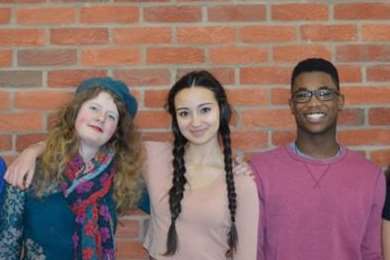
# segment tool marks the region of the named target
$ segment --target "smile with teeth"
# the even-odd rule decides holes
[[[309,113],[306,113],[305,116],[309,121],[315,122],[320,121],[324,116],[325,118],[325,113],[321,112],[313,112]]]

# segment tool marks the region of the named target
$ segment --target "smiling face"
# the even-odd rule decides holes
[[[119,115],[117,107],[112,96],[106,92],[100,92],[97,96],[86,101],[80,107],[75,123],[76,132],[80,140],[80,147],[96,149],[96,151],[103,145],[108,142],[114,133],[116,131],[119,119]]]
[[[336,130],[338,112],[343,108],[344,102],[344,97],[340,93],[338,96],[336,93],[332,99],[324,101],[320,101],[314,94],[309,101],[305,103],[297,103],[292,97],[289,101],[290,108],[295,118],[297,125],[299,131],[310,134],[324,134]],[[293,82],[292,93],[296,93],[298,91],[305,90],[314,91],[320,89],[329,89],[335,93],[337,88],[330,75],[323,72],[318,72],[305,72],[297,76]]]
[[[177,93],[174,100],[177,122],[181,133],[191,144],[204,144],[213,141],[217,141],[218,137],[219,122],[220,112],[219,107],[215,98],[213,92],[203,87],[192,87],[183,89]]]

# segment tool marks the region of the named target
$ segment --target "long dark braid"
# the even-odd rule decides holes
[[[221,109],[220,122],[220,126],[219,130],[222,141],[223,147],[225,169],[227,190],[228,198],[228,205],[230,213],[231,226],[228,235],[228,240],[227,240],[229,248],[227,252],[226,251],[226,256],[231,257],[236,249],[238,242],[238,236],[237,229],[235,224],[235,220],[237,205],[237,196],[235,188],[234,177],[232,163],[232,152],[231,145],[230,130],[229,123],[231,115],[231,109],[227,102],[220,102],[228,105],[226,107],[222,105]]]
[[[208,89],[213,92],[220,109],[220,122],[219,133],[223,144],[224,162],[225,166],[227,190],[231,224],[227,240],[229,249],[226,253],[227,256],[232,256],[236,248],[238,241],[238,237],[235,222],[235,218],[237,205],[234,181],[234,176],[232,170],[232,156],[229,124],[231,116],[231,108],[227,101],[226,94],[221,84],[217,81],[213,75],[206,71],[194,71],[185,75],[176,82],[169,91],[167,103],[167,109],[172,117],[172,131],[174,135],[173,162],[173,177],[172,186],[169,192],[169,203],[171,215],[171,222],[167,236],[167,249],[164,256],[175,254],[178,246],[178,238],[175,225],[177,219],[181,212],[181,203],[184,193],[184,187],[186,183],[185,173],[186,171],[184,158],[186,139],[181,133],[177,124],[175,104],[174,99],[178,92],[185,88],[193,87],[202,87]]]
[[[166,245],[167,249],[164,255],[166,256],[175,254],[178,246],[178,238],[176,230],[176,220],[181,212],[181,200],[183,199],[184,191],[184,187],[187,181],[184,175],[186,171],[184,158],[186,139],[182,136],[178,127],[176,119],[172,119],[172,129],[174,136],[173,159],[172,163],[173,165],[173,175],[172,186],[169,192],[169,203],[171,215],[171,223],[168,232]]]

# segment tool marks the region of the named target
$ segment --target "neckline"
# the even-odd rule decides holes
[[[340,153],[338,156],[334,156],[330,158],[326,159],[317,159],[307,158],[296,154],[291,146],[291,144],[285,144],[284,148],[288,154],[292,159],[300,161],[308,164],[319,165],[326,165],[335,163],[344,159],[345,156],[347,155],[348,151],[344,146],[340,144]]]

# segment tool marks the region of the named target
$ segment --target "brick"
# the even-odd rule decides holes
[[[33,134],[17,135],[16,140],[16,151],[20,152],[27,148],[29,145],[34,144],[47,139],[47,134],[43,133],[39,133],[41,134]]]
[[[1,132],[23,132],[36,131],[43,130],[44,122],[42,114],[37,112],[18,112],[14,113],[0,113],[0,126]]]
[[[98,28],[68,28],[64,29],[50,29],[50,41],[52,44],[65,45],[73,45],[94,44],[101,44],[108,43],[109,37],[108,33],[108,29]]]
[[[275,88],[271,89],[271,104],[278,105],[287,105],[289,101],[291,95],[290,88]]]
[[[283,62],[291,62],[295,63],[300,60],[311,57],[320,57],[331,60],[331,53],[330,48],[322,45],[316,45],[310,44],[308,45],[299,45],[283,46],[279,46],[273,47],[273,57],[274,61]]]
[[[137,3],[164,3],[172,1],[170,0],[114,0],[114,2],[120,2]]]
[[[382,61],[386,61],[386,62],[390,61],[390,45],[368,45],[359,44],[355,45],[344,45],[336,46],[336,60],[340,62],[367,62]]]
[[[376,65],[367,67],[367,80],[370,81],[377,81],[381,82],[386,81],[390,81],[390,65],[387,65],[383,64],[381,65]]]
[[[290,78],[289,73],[290,75],[290,69],[282,67],[272,66],[274,67],[249,67],[240,69],[240,83],[243,84],[287,84]]]
[[[183,6],[163,6],[159,7],[144,7],[144,20],[147,22],[169,23],[188,22],[200,22],[202,17],[201,11],[201,7]]]
[[[3,110],[10,109],[12,104],[11,96],[10,92],[4,91],[0,91],[0,109]]]
[[[368,112],[368,121],[370,125],[375,125],[373,126],[382,125],[390,125],[390,108],[370,108]]]
[[[357,29],[356,25],[349,25],[338,24],[334,25],[302,25],[301,30],[302,40],[309,41],[352,41],[357,40]]]
[[[334,6],[334,17],[337,19],[362,20],[363,19],[375,20],[382,19],[390,19],[390,4],[380,3],[346,3],[344,4],[338,4]]]
[[[168,90],[148,90],[144,92],[144,105],[145,107],[154,108],[163,108],[166,103],[167,100]]]
[[[177,28],[176,36],[178,43],[187,44],[224,44],[233,43],[235,40],[235,29],[231,27],[217,26],[213,26],[209,27],[183,27]]]
[[[10,67],[12,64],[12,50],[0,50],[0,67]]]
[[[266,131],[234,131],[231,136],[232,140],[232,146],[235,150],[238,149],[245,151],[249,151],[267,147],[268,141],[268,135]]]
[[[102,6],[97,6],[87,7],[81,8],[80,13],[80,23],[100,23],[104,24],[109,23],[136,23],[139,19],[139,8],[137,7],[113,6],[106,5]]]
[[[390,88],[382,87],[345,87],[341,89],[341,90],[345,97],[345,101],[347,105],[368,105],[372,104],[376,105],[378,104],[382,104],[386,105],[390,103]]]
[[[281,131],[277,130],[275,131],[274,129],[271,134],[271,139],[272,145],[277,146],[288,144],[294,141],[296,136],[296,130],[285,130]]]
[[[51,110],[59,108],[65,104],[70,101],[71,97],[73,96],[73,92],[47,91],[26,91],[22,92],[17,92],[15,95],[15,108],[28,109],[34,109]]]
[[[4,71],[0,71],[0,87],[38,87],[42,86],[43,83],[42,72],[38,71],[6,71],[2,70]]]
[[[239,35],[241,41],[245,43],[265,43],[284,42],[296,40],[296,31],[293,26],[277,25],[264,25],[260,26],[256,25],[257,26],[247,26],[240,28]]]
[[[76,20],[76,8],[66,8],[25,8],[16,10],[16,19],[17,23],[22,24],[30,25],[35,24],[65,24],[74,23]]]
[[[135,120],[137,126],[141,128],[168,128],[170,125],[170,117],[168,113],[164,111],[140,111],[137,115],[136,119]]]
[[[81,64],[91,66],[101,66],[122,65],[132,65],[140,63],[141,59],[141,55],[140,50],[136,49],[124,48],[104,48],[102,49],[88,49],[82,50],[81,55]]]
[[[0,8],[0,24],[5,24],[10,22],[11,13],[11,9],[9,8]]]
[[[43,49],[39,50],[35,49],[28,49],[24,50],[19,50],[17,54],[17,61],[18,65],[23,66],[47,66],[68,65],[72,65],[76,64],[77,60],[77,51],[74,49]]]
[[[235,106],[240,105],[265,105],[269,103],[268,92],[266,89],[262,88],[243,88],[237,89],[229,88],[231,89],[227,89],[228,98],[231,105]]]
[[[118,223],[116,235],[117,238],[127,238],[125,239],[134,238],[138,238],[140,234],[140,222],[136,220],[121,219]]]
[[[390,145],[390,129],[378,129],[372,128],[370,129],[360,129],[346,130],[342,130],[338,131],[338,140],[345,145]]]
[[[209,49],[209,53],[210,61],[214,64],[235,64],[233,65],[240,64],[256,64],[266,62],[268,54],[266,49],[250,47],[217,47]]]
[[[153,132],[147,131],[149,132],[142,132],[142,140],[147,141],[154,141],[167,142],[171,142],[173,141],[173,137],[170,131],[162,132]]]
[[[8,4],[6,3],[19,4],[25,3],[36,4],[46,2],[46,0],[0,0],[0,3],[3,3]]]
[[[10,135],[0,135],[0,150],[3,151],[12,150],[12,136]]]
[[[344,83],[360,82],[362,81],[362,77],[361,68],[358,64],[358,66],[350,65],[340,65],[336,64],[337,69],[338,69],[341,86]]]
[[[113,32],[113,39],[114,43],[119,44],[157,44],[170,43],[172,40],[172,32],[171,28],[165,27],[136,27],[132,28],[125,28],[113,29],[112,34]]]
[[[133,69],[129,70],[114,70],[114,76],[128,84],[130,86],[138,87],[141,86],[168,86],[170,83],[170,71],[167,69]]]
[[[243,127],[252,128],[256,127],[265,128],[291,128],[295,125],[294,123],[294,119],[289,109],[271,109],[249,109],[241,112],[241,122]]]
[[[390,158],[390,149],[380,149],[382,150],[371,151],[369,154],[370,159],[377,165],[381,167],[387,167],[389,166]]]
[[[147,51],[147,63],[150,64],[195,64],[204,63],[205,59],[204,49],[184,47],[181,48],[167,47],[164,48],[149,48]]]
[[[218,67],[220,68],[208,68],[207,71],[211,73],[222,85],[230,84],[234,84],[235,82],[235,73],[233,68],[224,68]],[[186,69],[180,69],[177,71],[176,80],[183,76],[187,73],[194,71],[194,69],[192,68],[188,68]]]
[[[390,39],[390,25],[384,24],[371,24],[367,25],[363,25],[361,31],[362,29],[362,39],[366,41],[389,41]]]
[[[363,125],[364,123],[364,109],[346,108],[347,109],[343,109],[339,115],[338,121],[338,125],[347,126],[356,126]]]
[[[119,258],[123,257],[125,259],[137,259],[142,258],[147,256],[147,254],[140,241],[118,239],[117,241],[116,239],[116,256]]]
[[[276,4],[271,6],[271,14],[272,20],[292,21],[301,20],[327,20],[329,15],[328,12],[328,4],[320,4],[312,3],[314,4],[298,3],[293,3],[291,4]]]
[[[90,70],[84,69],[80,69],[82,70],[59,70],[49,71],[48,74],[48,86],[51,87],[77,87],[81,81],[91,77],[100,77],[107,76],[107,72],[104,70],[96,70],[92,69]]]
[[[44,32],[43,30],[31,29],[0,29],[0,46],[10,46],[14,47],[23,46],[39,46],[44,44]]]
[[[234,22],[247,21],[245,22],[252,21],[264,21],[266,18],[266,14],[265,5],[240,5],[223,5],[210,7],[207,9],[208,21],[215,22]]]

